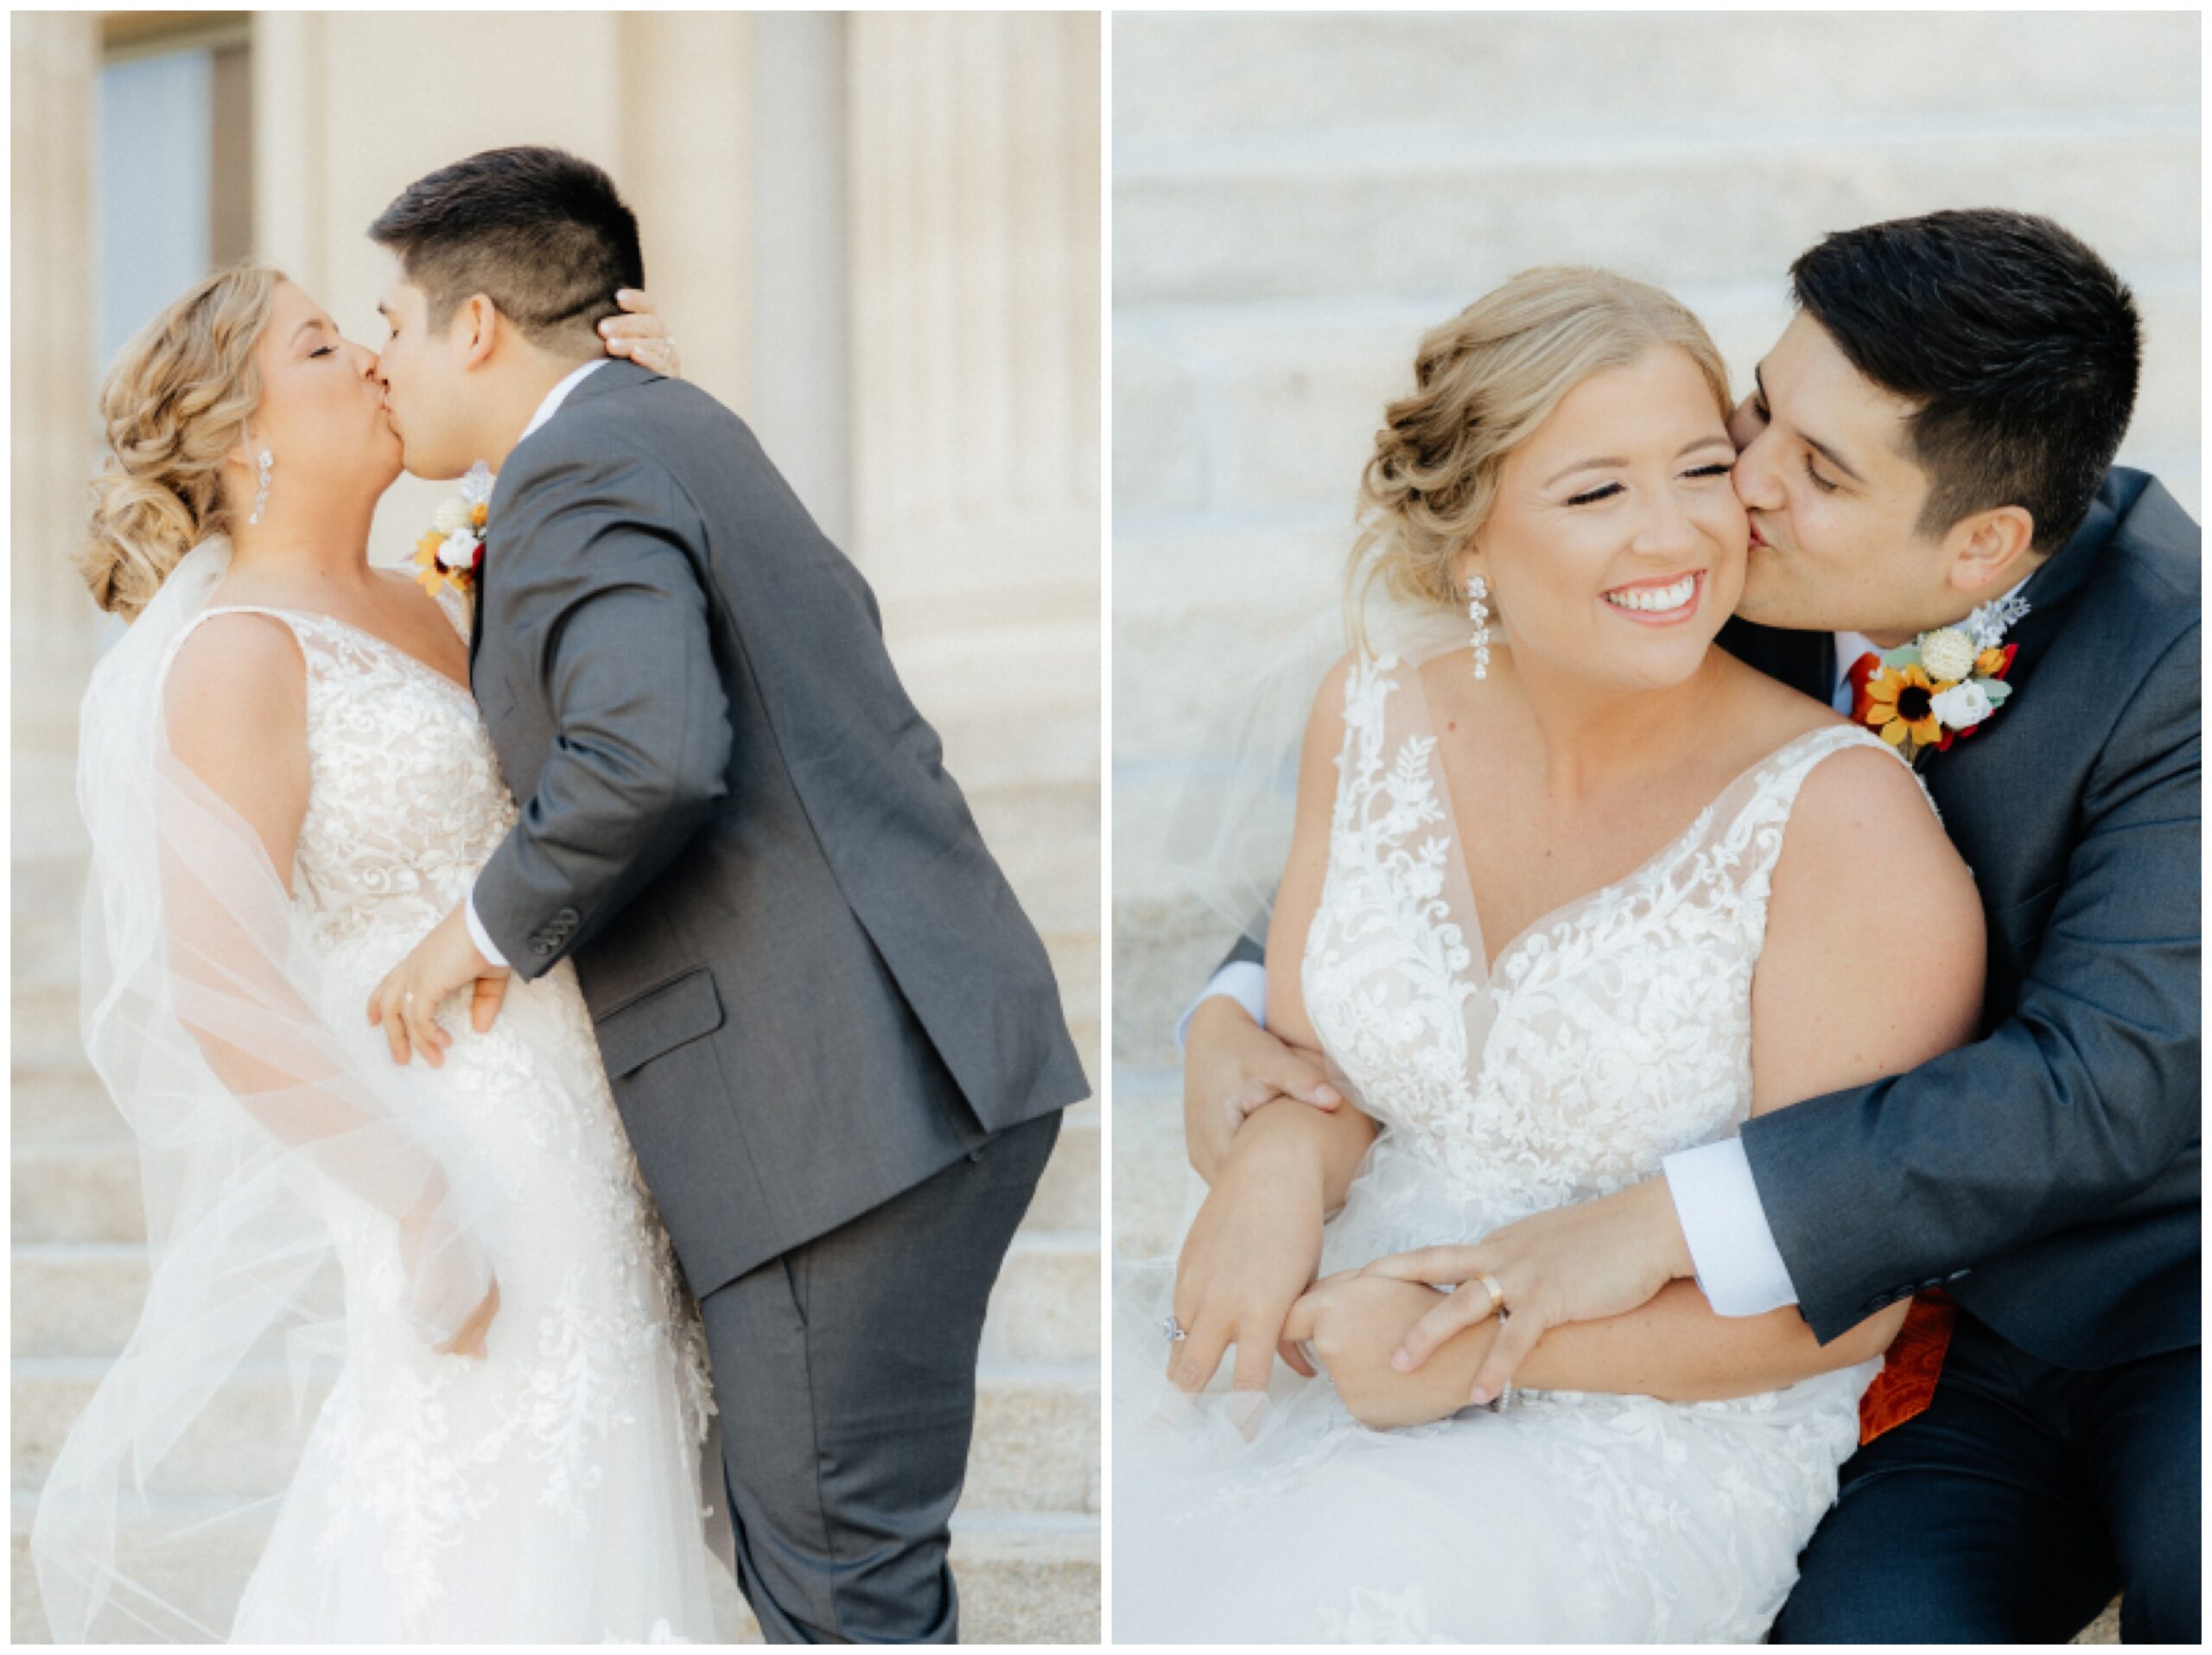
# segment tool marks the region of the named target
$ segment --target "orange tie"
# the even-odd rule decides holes
[[[1958,1311],[1955,1302],[1939,1289],[1928,1289],[1914,1296],[1905,1321],[1885,1354],[1885,1366],[1861,1399],[1861,1446],[1925,1410],[1931,1404]],[[1853,722],[1864,724],[1870,703],[1866,690],[1882,665],[1880,655],[1869,651],[1857,659],[1850,668]]]
[[[1869,706],[1868,686],[1880,668],[1881,658],[1877,652],[1868,652],[1859,657],[1850,667],[1849,678],[1853,690],[1852,716],[1853,722],[1864,724]]]
[[[1927,1289],[1914,1296],[1905,1321],[1886,1353],[1885,1366],[1861,1398],[1861,1446],[1925,1410],[1932,1402],[1959,1309],[1955,1302],[1940,1289]]]

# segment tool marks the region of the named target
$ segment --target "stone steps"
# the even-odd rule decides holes
[[[1071,1517],[1048,1523],[1018,1523],[996,1513],[963,1513],[954,1517],[951,1559],[961,1592],[963,1642],[997,1644],[1099,1642],[1101,1574],[1099,1527],[1096,1518]],[[176,1559],[165,1587],[174,1601],[208,1626],[223,1626],[265,1540],[268,1517],[257,1523],[245,1521]],[[17,1643],[49,1642],[27,1544],[34,1502],[18,1491],[11,1511],[11,1635]],[[710,1568],[719,1641],[759,1642],[758,1626],[726,1570]],[[209,1502],[208,1515],[220,1514],[222,1505]]]
[[[17,1073],[18,1119],[11,1166],[11,1240],[16,1244],[109,1242],[137,1243],[145,1239],[137,1152],[96,1079],[88,1073],[57,1079]],[[1096,1234],[1099,1220],[1100,1108],[1094,1100],[1066,1112],[1059,1141],[1025,1219],[1024,1230]]]
[[[1096,1512],[1098,1504],[1099,1394],[1096,1369],[1088,1364],[1022,1365],[998,1363],[980,1371],[976,1439],[969,1460],[963,1506],[995,1512]],[[334,1377],[327,1372],[307,1378],[296,1410],[291,1378],[281,1361],[250,1364],[225,1389],[166,1461],[160,1484],[162,1493],[239,1499],[280,1493]],[[88,1403],[107,1365],[100,1358],[16,1357],[11,1376],[11,1470],[15,1486],[33,1490],[43,1483],[69,1429]]]
[[[98,1358],[111,1356],[122,1348],[135,1326],[147,1277],[147,1251],[138,1243],[98,1241],[16,1244],[11,1250],[11,1336],[14,1358]],[[984,1360],[1006,1363],[1069,1365],[1096,1362],[1099,1354],[1098,1241],[1093,1232],[1033,1231],[1018,1234],[992,1295],[982,1338]]]
[[[1885,122],[1936,111],[1959,116],[2016,117],[2024,110],[2061,118],[2107,106],[2113,84],[2124,84],[2141,107],[2193,106],[2198,98],[2195,35],[2184,19],[2095,13],[1916,14],[1912,51],[1902,50],[1895,21],[1874,13],[1589,14],[1528,12],[1502,21],[1450,14],[1284,13],[1268,18],[1260,51],[1252,29],[1234,15],[1145,12],[1116,22],[1113,100],[1117,173],[1131,141],[1198,138],[1220,134],[1437,126],[1469,119],[1539,133],[1620,120],[1630,87],[1635,113],[1655,123],[1700,125],[1728,107],[1714,91],[1770,72],[1777,60],[1821,66],[1787,85],[1789,119]],[[1959,56],[2002,55],[2004,75],[1961,75]]]
[[[2120,265],[2195,265],[2198,252],[2193,225],[2152,204],[2190,199],[2197,170],[2193,110],[2148,129],[2130,121],[1953,136],[1940,175],[1925,167],[1925,131],[1863,130],[1852,135],[1847,158],[1815,156],[1792,144],[1715,148],[1716,132],[1693,143],[1590,150],[1529,132],[1364,133],[1238,143],[1190,165],[1116,179],[1115,291],[1119,304],[1278,301],[1395,291],[1476,296],[1519,270],[1546,264],[1622,264],[1624,245],[1640,250],[1630,273],[1669,287],[1728,281],[1747,268],[1783,273],[1795,256],[1833,228],[1974,201],[2011,201],[2023,176],[2036,179],[2035,202]]]

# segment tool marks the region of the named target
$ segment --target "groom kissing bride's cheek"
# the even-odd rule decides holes
[[[1160,1635],[1320,1635],[1881,1641],[2063,1640],[2120,1592],[2125,1637],[2195,1641],[2199,1580],[2199,528],[2154,478],[2112,465],[2133,408],[2141,347],[2133,296],[2094,251],[2047,219],[1974,209],[1834,233],[1792,266],[1796,313],[1735,405],[1703,329],[1662,294],[1593,271],[1529,271],[1423,341],[1413,391],[1390,407],[1363,487],[1365,601],[1363,644],[1323,685],[1307,729],[1293,847],[1277,894],[1186,1019],[1185,1121],[1192,1162],[1211,1185],[1157,1310],[1174,1396],[1196,1419],[1233,1344],[1232,1433],[1204,1454],[1185,1430],[1117,1438],[1119,1633],[1156,1621]],[[1473,1488],[1491,1516],[1471,1531],[1450,1515]]]

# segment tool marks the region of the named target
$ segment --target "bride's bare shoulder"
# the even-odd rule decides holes
[[[306,712],[306,662],[292,628],[280,618],[259,612],[233,611],[207,615],[181,640],[162,684],[163,711],[171,743],[181,758],[205,772],[206,761],[224,754],[269,755],[303,743]]]

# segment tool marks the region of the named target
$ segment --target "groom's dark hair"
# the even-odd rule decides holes
[[[424,290],[433,329],[445,328],[461,302],[481,292],[534,343],[557,353],[583,357],[599,353],[598,321],[620,313],[613,296],[618,288],[643,288],[644,271],[636,220],[604,169],[552,147],[523,146],[483,152],[427,175],[408,187],[370,226],[371,239],[397,253],[407,280]]]
[[[2014,504],[2033,515],[2033,551],[2054,552],[2081,525],[2125,435],[2135,402],[2141,357],[2140,322],[2129,289],[2089,246],[2047,218],[1999,208],[1941,212],[1835,232],[1801,256],[1791,269],[1796,299],[1866,379],[1917,405],[1907,425],[1910,455],[1932,483],[1918,527],[1937,536],[1972,512]]]

